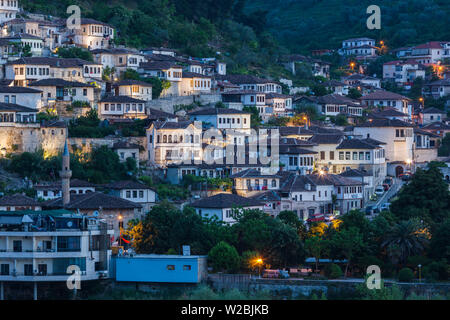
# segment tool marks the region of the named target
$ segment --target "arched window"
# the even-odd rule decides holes
[[[167,136],[165,135],[163,135],[163,143],[167,143]]]
[[[168,143],[172,143],[172,135],[169,135],[168,138]]]
[[[160,135],[157,135],[157,143],[160,143]]]
[[[272,179],[271,184],[272,187],[275,188],[277,184],[275,179]]]

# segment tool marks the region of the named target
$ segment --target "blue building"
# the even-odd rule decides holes
[[[116,281],[121,282],[138,282],[161,283],[199,283],[206,279],[207,275],[207,256],[199,256],[165,255],[148,254],[150,255],[119,256],[115,258],[115,269]]]

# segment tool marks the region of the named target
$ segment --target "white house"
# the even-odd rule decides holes
[[[117,96],[126,96],[137,99],[141,100],[148,101],[152,100],[152,84],[143,81],[133,80],[123,80],[113,84],[114,94]]]
[[[42,106],[41,97],[42,91],[32,88],[24,87],[4,86],[0,86],[0,102],[15,104],[26,106],[32,109],[39,110]]]
[[[200,121],[204,124],[211,124],[213,127],[223,131],[224,134],[226,129],[233,129],[237,131],[246,132],[250,133],[251,125],[251,115],[249,112],[226,108],[202,108],[189,113],[188,113],[190,120],[195,121]]]
[[[61,182],[45,184],[39,184],[32,186],[37,192],[37,199],[50,200],[56,199],[62,197],[62,191]],[[71,179],[70,183],[70,187],[69,189],[71,194],[85,194],[91,192],[95,192],[97,187],[93,184],[86,181],[81,180],[77,179]]]
[[[202,162],[202,128],[200,124],[192,121],[154,121],[147,130],[147,137],[148,145],[147,149],[149,153],[149,162],[154,165],[164,167],[173,163],[175,164],[198,161]]]
[[[94,86],[87,83],[72,81],[68,81],[57,78],[50,78],[36,81],[29,84],[29,87],[35,88],[41,90],[41,96],[42,106],[48,106],[58,101],[73,102],[77,101],[89,103],[92,106],[94,102]]]
[[[126,96],[108,96],[101,99],[98,103],[99,117],[103,119],[120,118],[137,119],[141,119],[146,118],[146,101],[133,98]]]
[[[113,182],[109,184],[105,185],[105,188],[110,190],[110,194],[132,202],[140,204],[143,208],[145,213],[147,213],[155,203],[157,198],[155,190],[139,182],[128,180],[126,181],[121,181]]]
[[[397,176],[407,170],[413,159],[414,137],[412,124],[404,122],[400,120],[380,119],[371,119],[363,124],[358,125],[353,128],[353,136],[363,138],[361,139],[370,138],[385,143],[385,157],[387,164],[387,174],[393,176]]]
[[[190,204],[201,217],[208,218],[217,217],[219,221],[222,221],[231,224],[237,222],[233,216],[234,210],[251,209],[257,209],[262,210],[263,206],[262,202],[251,198],[247,198],[232,194],[221,193],[213,196],[198,200]]]
[[[85,18],[81,18],[81,27],[79,28],[70,29],[67,35],[67,37],[69,44],[74,44],[81,47],[87,48],[91,50],[96,49],[100,49],[109,48],[110,42],[114,39],[115,35],[115,31],[114,27],[108,24],[103,22]]]
[[[410,99],[402,95],[395,93],[383,90],[379,90],[371,93],[360,98],[363,105],[370,107],[381,107],[385,106],[394,108],[398,111],[402,113],[407,114],[411,120],[412,114],[411,106],[409,105]]]
[[[179,91],[179,95],[185,96],[188,95],[192,95],[204,93],[211,93],[211,77],[204,75],[200,73],[188,72],[183,71],[182,76],[182,80],[179,86],[180,86]]]
[[[425,80],[425,69],[422,64],[412,59],[408,59],[410,60],[400,61],[399,60],[388,62],[383,64],[383,79],[393,81],[403,86],[406,85],[411,85],[414,80],[419,77]]]
[[[0,3],[0,23],[3,23],[16,18],[16,16],[19,11],[19,1],[17,0],[5,0],[1,2]]]

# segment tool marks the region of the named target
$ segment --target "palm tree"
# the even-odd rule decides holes
[[[422,223],[414,219],[412,219],[405,221],[401,221],[392,227],[389,233],[387,233],[381,246],[387,250],[387,253],[391,260],[395,264],[401,264],[405,263],[408,257],[413,255],[420,254],[425,248],[429,240],[429,235],[426,228],[423,227]]]

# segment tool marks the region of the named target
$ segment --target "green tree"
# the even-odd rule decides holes
[[[444,258],[450,262],[450,219],[446,219],[443,223],[439,225],[433,233],[430,244],[430,256],[434,258],[439,260]]]
[[[329,248],[328,244],[328,240],[322,238],[318,236],[313,236],[311,237],[306,239],[305,242],[305,248],[307,253],[315,258],[315,269],[317,272],[319,266],[319,262],[320,258],[328,252]]]
[[[404,264],[410,256],[421,254],[423,253],[428,243],[428,233],[425,227],[416,219],[411,219],[407,221],[401,221],[392,227],[390,231],[386,235],[383,240],[381,246],[387,250],[387,253],[391,260],[395,264]]]
[[[350,229],[345,229],[340,231],[336,233],[332,239],[333,243],[347,261],[345,271],[345,277],[347,277],[348,269],[350,265],[355,257],[355,255],[361,248],[365,246],[362,235],[357,228],[353,227],[348,228]]]
[[[348,97],[354,99],[359,99],[362,95],[360,91],[356,88],[349,88],[348,93]]]
[[[419,168],[416,171],[411,181],[400,190],[397,200],[393,201],[391,208],[392,213],[399,219],[406,220],[415,217],[419,218],[431,225],[435,223],[442,223],[446,218],[450,217],[450,193],[448,187],[443,178],[441,171],[437,167],[433,166],[426,170]]]
[[[223,241],[221,241],[209,251],[208,256],[208,260],[211,265],[215,271],[235,272],[239,269],[240,263],[240,258],[236,248]]]
[[[64,58],[77,58],[93,62],[93,56],[91,52],[85,49],[78,47],[69,47],[65,48],[63,47],[59,47],[57,53],[59,57]]]

